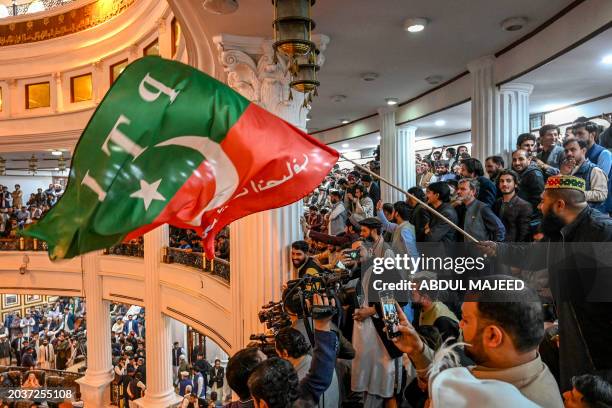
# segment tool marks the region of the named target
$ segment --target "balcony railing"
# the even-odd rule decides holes
[[[137,257],[144,258],[144,245],[136,243],[122,243],[117,245],[116,245],[106,249],[102,252],[106,255],[115,255],[124,256]]]
[[[37,239],[33,239],[29,238],[20,237],[18,238],[0,238],[0,251],[47,251],[48,248],[46,242]]]
[[[13,1],[12,4],[6,4],[6,13],[8,13],[8,16],[12,16],[23,15],[28,13],[43,11],[47,10],[70,3],[75,0],[42,0],[38,1],[25,2],[23,3],[17,1]],[[0,12],[0,18],[4,17],[3,16],[1,10]],[[42,3],[42,7],[40,6]]]
[[[229,261],[215,257],[213,260],[207,260],[203,253],[176,248],[166,248],[166,253],[163,260],[167,263],[176,263],[199,269],[221,278],[228,282],[230,281],[230,265]]]

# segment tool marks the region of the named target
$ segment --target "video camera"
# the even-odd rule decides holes
[[[283,294],[283,302],[285,305],[285,311],[297,314],[299,318],[312,317],[315,319],[319,319],[335,315],[339,310],[342,304],[347,304],[354,294],[354,289],[346,289],[343,285],[352,279],[349,272],[343,271],[344,272],[327,273],[323,272],[318,275],[306,275],[299,279],[292,280],[287,282],[287,288]],[[331,299],[336,299],[336,306],[328,305],[317,305],[307,308],[306,301],[311,301],[315,294],[324,295]]]
[[[284,312],[283,302],[274,302],[270,301],[269,303],[262,306],[262,310],[258,312],[258,317],[260,322],[265,324],[267,329],[270,329],[276,331],[280,330],[281,328],[290,326],[291,322],[288,315]]]
[[[258,334],[252,334],[249,339],[254,342],[258,342],[256,346],[258,348],[265,354],[269,357],[275,357],[277,356],[275,344],[275,334],[267,334],[262,333]]]

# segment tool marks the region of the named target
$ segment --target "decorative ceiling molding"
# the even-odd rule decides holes
[[[137,0],[118,0],[111,2],[103,0],[98,0],[63,13],[47,15],[41,18],[26,21],[16,22],[0,25],[0,47],[43,41],[79,32],[99,25],[117,16],[134,3]]]

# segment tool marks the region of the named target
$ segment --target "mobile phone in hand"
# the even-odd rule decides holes
[[[383,322],[385,323],[387,336],[390,339],[400,336],[399,327],[399,318],[398,313],[396,307],[397,304],[393,293],[389,292],[380,292],[380,300],[383,313]]]

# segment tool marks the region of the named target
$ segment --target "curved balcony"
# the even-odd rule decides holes
[[[229,353],[236,345],[233,325],[227,323],[233,320],[229,262],[218,258],[211,261],[205,259],[202,253],[166,247],[159,263],[162,309],[165,314],[191,327],[209,337]],[[83,290],[81,258],[51,262],[46,252],[46,244],[30,239],[14,238],[0,240],[0,293],[38,293],[50,295],[87,296]],[[103,298],[110,301],[145,306],[145,292],[144,288],[145,270],[144,249],[143,244],[119,244],[102,252],[97,257],[97,274],[101,277]]]

